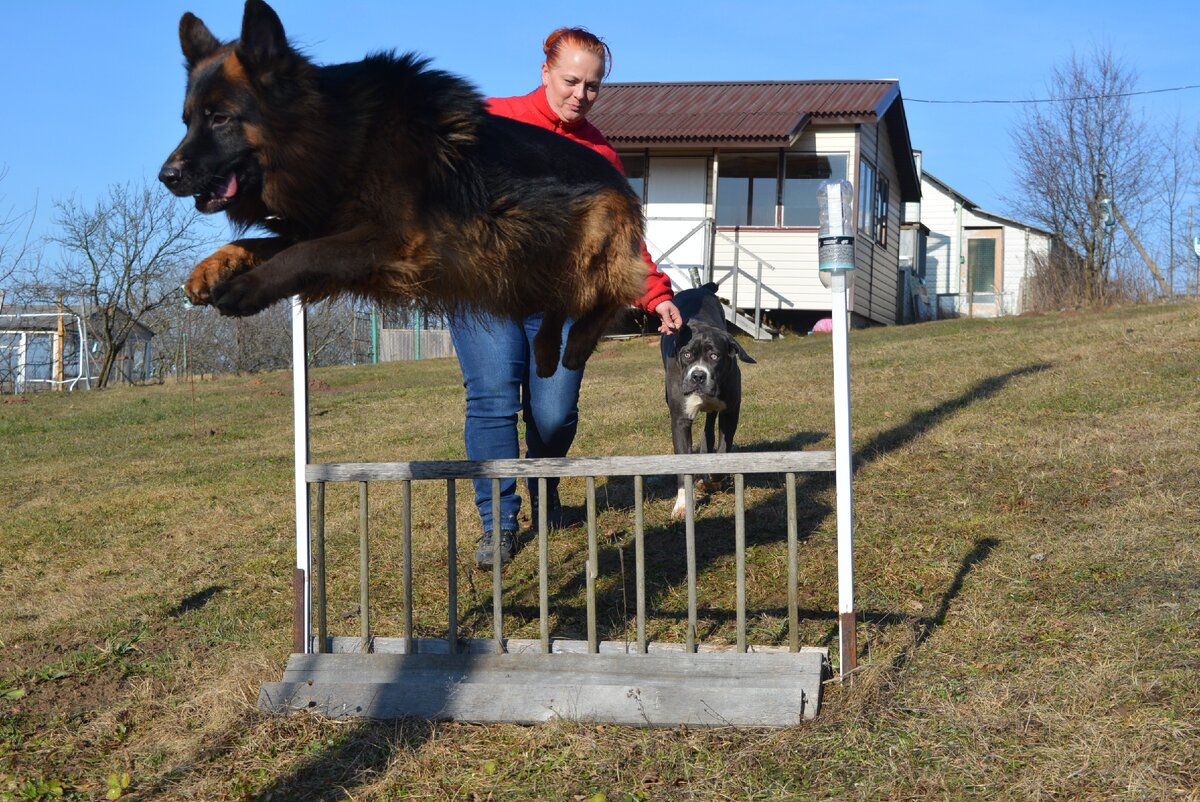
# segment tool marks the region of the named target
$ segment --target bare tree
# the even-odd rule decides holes
[[[195,262],[206,240],[198,223],[198,212],[178,203],[159,186],[143,184],[111,185],[107,196],[90,208],[73,199],[55,203],[58,233],[50,238],[64,249],[69,261],[55,271],[54,283],[83,298],[94,313],[92,336],[105,347],[97,382],[101,388],[110,381],[116,361],[135,326],[164,305],[180,302],[179,282]]]
[[[23,212],[18,212],[12,207],[0,208],[0,303],[3,303],[3,288],[25,264],[30,252],[29,236],[33,225],[36,209],[36,208]],[[7,175],[7,167],[0,168],[0,184]],[[0,195],[0,207],[4,206],[4,198]]]
[[[1079,257],[1060,261],[1062,265],[1081,270],[1082,302],[1096,303],[1108,301],[1115,242],[1110,229],[1105,226],[1101,201],[1108,198],[1118,213],[1123,212],[1133,231],[1147,194],[1150,158],[1144,125],[1133,112],[1127,95],[1135,87],[1136,75],[1117,60],[1110,49],[1099,49],[1084,57],[1073,54],[1063,66],[1055,69],[1048,84],[1050,102],[1031,105],[1011,133],[1017,156],[1017,181],[1021,196],[1009,201],[1016,209],[1058,235],[1062,243]]]
[[[1185,254],[1190,253],[1189,246],[1180,259],[1180,246],[1186,239],[1181,225],[1187,198],[1196,177],[1195,159],[1187,146],[1181,118],[1177,112],[1172,124],[1161,131],[1158,137],[1158,147],[1157,168],[1155,172],[1155,193],[1162,208],[1168,256],[1167,265],[1169,293],[1174,296],[1175,291],[1177,263],[1181,265],[1185,276],[1189,260]]]

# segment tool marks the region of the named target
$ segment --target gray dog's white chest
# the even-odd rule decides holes
[[[683,409],[686,416],[689,420],[694,420],[697,414],[701,412],[720,412],[725,410],[726,406],[725,402],[715,397],[707,396],[697,393],[693,393],[684,397],[684,405]]]

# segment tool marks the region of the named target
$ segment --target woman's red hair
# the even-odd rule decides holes
[[[612,52],[608,45],[601,39],[594,34],[582,27],[565,27],[553,31],[546,39],[543,48],[547,64],[552,67],[556,65],[564,48],[569,47],[577,48],[594,54],[601,60],[603,68],[603,74],[606,79],[611,70],[612,60]]]

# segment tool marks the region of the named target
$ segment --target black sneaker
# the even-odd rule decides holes
[[[492,531],[485,531],[475,552],[475,560],[478,567],[482,569],[491,569],[493,565],[493,548]],[[511,530],[502,530],[500,534],[500,554],[501,566],[509,561],[514,554],[516,542],[516,532]]]

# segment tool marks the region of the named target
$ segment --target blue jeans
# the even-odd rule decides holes
[[[578,426],[578,400],[584,370],[569,371],[560,364],[551,378],[538,378],[533,363],[532,342],[544,316],[539,312],[518,323],[509,318],[496,317],[479,311],[452,315],[448,326],[463,375],[466,392],[466,414],[464,434],[468,460],[513,459],[520,457],[517,417],[520,410],[525,424],[526,457],[565,457],[573,441]],[[516,531],[521,501],[514,478],[500,481],[501,529]],[[474,480],[475,498],[485,532],[492,530],[491,480]],[[549,497],[556,498],[558,478],[546,478]],[[565,344],[572,320],[565,323],[561,340]]]

